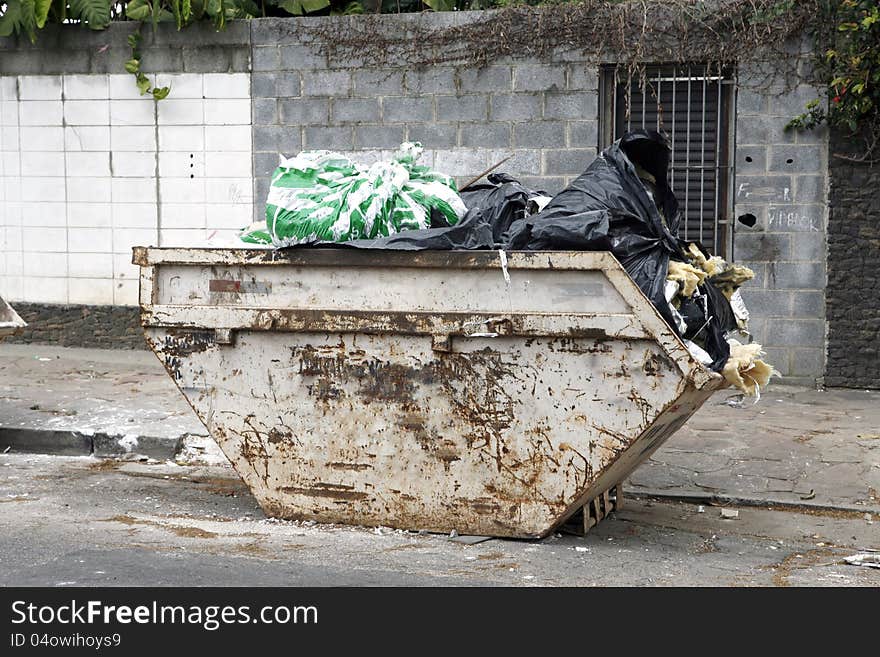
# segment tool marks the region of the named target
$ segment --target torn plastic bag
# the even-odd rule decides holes
[[[487,250],[503,247],[502,237],[511,225],[528,214],[530,205],[539,205],[547,201],[546,192],[530,190],[508,174],[500,173],[488,176],[489,183],[471,186],[460,194],[469,211],[457,225],[450,226],[439,213],[432,212],[430,229],[408,231],[382,238],[353,240],[336,245],[344,248],[414,250],[434,249],[439,250]],[[573,246],[570,248],[602,248],[606,247]],[[317,241],[314,246],[331,246]],[[565,248],[559,244],[556,249]]]
[[[667,280],[665,290],[665,298],[669,304],[670,310],[675,321],[675,327],[679,334],[683,336],[687,328],[687,324],[675,305],[671,303],[674,298],[679,295],[680,284],[671,280]]]
[[[713,360],[711,356],[704,350],[700,346],[689,340],[684,340],[685,345],[693,357],[694,357],[702,364],[706,366],[711,366]]]
[[[736,330],[738,326],[736,316],[728,300],[721,289],[710,282],[707,282],[698,289],[709,298],[709,312],[721,333],[725,333]]]
[[[498,243],[511,224],[529,214],[533,199],[547,196],[546,192],[529,190],[517,180],[505,173],[495,173],[488,176],[488,183],[474,184],[459,193],[468,210],[479,210],[485,219],[492,227],[494,241]]]
[[[716,371],[721,371],[730,354],[726,333],[736,327],[736,320],[727,300],[721,292],[710,283],[704,283],[697,288],[697,292],[691,297],[683,299],[677,311],[686,324],[686,329],[680,333],[685,340],[694,342],[712,357],[711,368]],[[676,311],[670,306],[670,311]]]
[[[492,227],[479,210],[470,210],[460,222],[452,226],[406,231],[383,238],[354,240],[340,243],[332,242],[315,242],[298,246],[388,250],[490,250],[495,248]]]
[[[389,162],[377,162],[368,167],[361,167],[342,154],[326,151],[303,151],[293,158],[283,160],[273,174],[266,206],[266,229],[248,232],[241,236],[244,241],[261,242],[267,233],[275,246],[281,247],[321,240],[342,242],[354,239],[388,236],[407,230],[426,229],[435,223],[438,211],[447,225],[457,224],[467,211],[452,178],[415,163],[423,149],[419,143],[404,142]]]

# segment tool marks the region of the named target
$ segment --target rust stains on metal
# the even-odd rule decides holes
[[[451,401],[453,410],[469,427],[464,437],[469,448],[479,448],[494,461],[499,473],[503,470],[503,458],[507,450],[503,434],[515,420],[515,405],[513,396],[507,387],[516,377],[511,364],[505,363],[503,355],[488,348],[466,353],[456,353],[445,355],[436,361],[437,377]]]
[[[292,357],[305,381],[314,378],[307,386],[308,393],[323,402],[338,401],[355,384],[358,401],[367,404],[376,402],[397,404],[403,411],[396,424],[413,436],[419,445],[448,467],[462,458],[454,442],[426,428],[426,414],[430,407],[425,400],[416,400],[416,391],[420,385],[439,384],[445,392],[457,417],[464,421],[463,434],[468,448],[482,450],[498,471],[503,472],[502,462],[508,450],[503,434],[516,418],[513,397],[507,388],[517,377],[499,353],[488,348],[466,353],[435,353],[436,359],[423,364],[409,365],[365,358],[363,352],[349,349],[341,339],[337,344],[318,347],[307,345],[292,348]]]
[[[336,470],[341,470],[360,471],[372,469],[373,465],[369,463],[359,463],[337,462],[329,462],[326,467]]]
[[[240,431],[241,440],[239,450],[242,457],[257,477],[262,480],[268,487],[270,454],[267,445],[271,445],[270,436],[275,427],[264,427],[255,414],[251,413],[243,418],[245,428]]]
[[[422,449],[444,464],[443,465],[447,473],[450,469],[450,464],[462,459],[454,440],[446,439],[434,431],[427,428],[427,419],[421,411],[412,410],[414,405],[406,404],[407,409],[397,423],[397,426],[412,434]]]
[[[599,338],[592,342],[582,339],[586,336],[581,336],[579,340],[572,337],[566,337],[557,339],[553,339],[546,341],[546,347],[548,351],[579,354],[604,354],[611,353],[613,349],[612,345],[607,341],[607,336],[596,336]],[[526,340],[526,345],[531,346],[532,340]]]
[[[292,330],[308,332],[320,332],[331,331],[344,333],[363,331],[396,333],[414,335],[441,335],[445,340],[451,335],[466,337],[475,331],[466,327],[492,325],[485,332],[509,335],[525,335],[536,332],[532,316],[515,314],[494,322],[481,315],[457,312],[442,313],[376,311],[360,311],[352,310],[343,312],[303,309],[294,310],[284,309],[267,309],[257,313],[250,327],[261,330]],[[568,327],[564,333],[571,338],[589,338],[606,339],[610,337],[605,330],[594,327]],[[546,333],[546,329],[542,329],[537,334]]]
[[[449,441],[447,445],[441,445],[434,451],[437,458],[447,464],[461,459],[457,451],[453,442]]]
[[[668,359],[663,357],[659,354],[651,350],[646,350],[642,369],[646,375],[662,377],[671,372],[674,372],[673,368],[674,366]]]
[[[368,497],[369,493],[353,490],[349,487],[335,486],[327,484],[319,484],[313,487],[298,487],[284,486],[279,489],[288,494],[330,498],[340,500],[362,500]]]
[[[344,249],[264,249],[170,248],[134,247],[132,263],[142,266],[178,264],[188,265],[203,264],[233,266],[237,265],[331,267],[342,265],[348,267],[377,267],[386,268],[407,267],[450,269],[501,269],[501,261],[497,251],[379,251]],[[507,252],[508,269],[623,269],[609,252]]]
[[[284,431],[276,427],[272,427],[269,431],[267,435],[268,442],[271,444],[287,443],[291,441],[292,437],[292,433],[289,431]]]
[[[606,450],[616,455],[618,455],[627,448],[631,440],[630,437],[619,432],[593,423],[592,428],[598,435],[600,439],[596,444]]]
[[[573,339],[591,339],[605,341],[616,339],[641,339],[645,337],[645,330],[630,317],[615,315],[571,315],[561,316],[536,313],[512,313],[502,319],[468,312],[426,312],[339,310],[303,308],[255,308],[235,306],[231,308],[219,303],[214,305],[194,306],[158,305],[141,314],[142,323],[146,326],[193,328],[211,326],[222,318],[225,327],[240,330],[299,332],[380,333],[441,336],[437,345],[442,349],[443,340],[448,336],[469,337],[474,333],[487,332],[501,335],[542,337],[555,336]],[[494,323],[495,331],[483,331],[488,322]]]
[[[213,330],[170,330],[163,340],[159,348],[168,356],[175,357],[183,357],[202,352],[214,346],[215,346],[214,335]]]
[[[319,401],[326,402],[333,401],[341,399],[345,394],[343,390],[337,387],[330,381],[324,378],[320,378],[312,384],[306,387],[309,396],[316,397]]]
[[[241,281],[236,280],[214,279],[209,281],[209,292],[230,293],[237,293],[241,292]]]
[[[194,354],[203,352],[215,346],[214,332],[209,330],[169,330],[158,344],[148,338],[148,343],[163,363],[167,372],[175,381],[179,381],[182,377],[181,369],[188,357]]]
[[[649,422],[650,417],[656,412],[655,406],[648,400],[634,387],[632,387],[627,398],[636,404],[643,417],[645,427]]]
[[[422,368],[414,368],[399,364],[359,358],[357,354],[348,353],[341,342],[339,348],[330,353],[325,349],[308,345],[293,348],[293,357],[299,364],[299,374],[304,377],[316,377],[316,381],[309,389],[309,393],[323,401],[339,398],[344,395],[342,381],[356,381],[358,385],[358,397],[365,401],[395,401],[399,402],[411,400],[418,382],[429,382],[433,379],[430,371]]]
[[[146,267],[152,265],[150,255],[146,247],[139,247],[137,246],[132,248],[132,264],[134,264],[142,267]]]
[[[412,374],[419,370],[399,364],[370,361],[363,366],[364,374],[361,378],[358,393],[365,401],[405,401],[412,400],[416,390],[416,383]],[[423,375],[420,379],[425,380]]]
[[[499,515],[503,510],[501,505],[495,498],[476,498],[476,499],[466,501],[471,509],[480,514],[493,515]]]
[[[258,281],[254,279],[250,281],[235,280],[226,278],[214,279],[209,281],[209,292],[216,293],[251,294],[270,294],[272,290],[272,283],[269,281]]]

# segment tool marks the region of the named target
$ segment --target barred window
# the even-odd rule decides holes
[[[732,166],[731,149],[733,77],[727,72],[706,64],[687,64],[648,67],[644,76],[636,76],[630,79],[622,68],[611,66],[603,68],[601,77],[600,132],[601,147],[605,147],[627,131],[639,128],[655,129],[665,135],[672,149],[672,160],[669,174],[670,184],[679,201],[682,217],[679,233],[682,238],[699,241],[715,254],[729,257],[728,226],[732,213],[731,184]]]

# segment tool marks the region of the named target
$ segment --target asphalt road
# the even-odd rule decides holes
[[[174,586],[197,585],[261,586],[340,585],[663,586],[748,586],[752,585],[879,586],[880,570],[847,565],[842,558],[865,549],[880,549],[880,523],[876,515],[838,511],[797,512],[763,507],[739,507],[736,519],[722,519],[720,507],[634,498],[586,536],[554,535],[539,541],[493,540],[467,545],[442,536],[375,528],[344,527],[267,520],[231,468],[96,460],[91,457],[0,454],[0,585],[87,585]]]

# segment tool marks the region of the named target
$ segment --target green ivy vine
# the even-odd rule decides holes
[[[817,99],[808,104],[804,113],[796,117],[788,124],[789,128],[800,130],[811,129],[823,124],[864,140],[860,155],[854,157],[839,155],[845,159],[869,162],[880,162],[880,45],[880,4],[875,0],[838,0],[821,2],[821,10],[814,23],[813,34],[816,44],[816,54],[814,64],[818,78],[826,84],[824,103]]]

